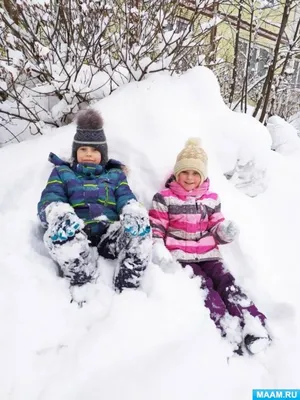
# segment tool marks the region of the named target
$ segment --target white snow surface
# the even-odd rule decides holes
[[[154,193],[161,189],[174,164],[176,156],[188,137],[200,136],[209,155],[209,175],[211,179],[211,189],[219,193],[226,218],[234,220],[240,228],[240,236],[236,241],[221,248],[228,267],[268,319],[268,327],[273,338],[272,346],[256,356],[226,358],[231,355],[231,346],[221,338],[204,305],[197,279],[190,279],[191,270],[175,268],[166,270],[155,264],[150,264],[140,289],[116,294],[111,287],[114,263],[100,259],[101,276],[94,288],[91,300],[81,308],[70,302],[68,282],[57,276],[54,262],[48,256],[42,241],[43,230],[36,217],[36,206],[52,167],[47,161],[49,150],[68,159],[75,130],[74,124],[56,130],[43,137],[4,147],[0,151],[0,224],[1,228],[0,331],[0,400],[104,400],[213,399],[231,400],[250,399],[254,388],[300,388],[299,366],[300,278],[299,265],[300,219],[299,160],[271,151],[271,139],[267,130],[252,117],[231,112],[223,103],[215,76],[205,67],[197,67],[179,78],[157,73],[142,82],[128,84],[95,105],[104,117],[110,157],[123,161],[129,168],[129,183],[140,201],[148,208]],[[260,188],[252,198],[223,176],[234,169],[237,163],[252,166],[264,182],[255,182]],[[251,180],[245,185],[252,186]]]
[[[297,133],[297,129],[290,123],[289,123],[282,118],[278,116],[273,116],[268,119],[267,127],[271,135],[272,139],[272,149],[279,153],[283,155],[288,155],[300,158],[300,139]]]

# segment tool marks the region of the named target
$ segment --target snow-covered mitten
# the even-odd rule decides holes
[[[163,239],[156,239],[153,245],[152,250],[152,261],[156,264],[167,264],[173,261],[173,260],[172,256],[170,252],[166,247],[164,243]]]
[[[227,220],[220,222],[217,228],[217,234],[222,241],[229,243],[233,241],[235,237],[239,234],[239,230],[238,226],[232,221]]]
[[[60,202],[55,202],[47,206],[45,210],[46,214],[46,218],[48,223],[48,228],[51,240],[55,243],[60,244],[65,243],[65,242],[74,238],[76,234],[80,232],[84,227],[84,222],[76,215],[74,210],[69,204]]]
[[[122,213],[120,216],[120,220],[125,232],[129,233],[133,236],[145,236],[150,233],[150,225],[148,213],[144,206],[135,200],[131,200],[130,202],[123,207]]]

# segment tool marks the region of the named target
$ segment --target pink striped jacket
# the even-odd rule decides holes
[[[167,189],[161,191],[154,196],[149,214],[154,239],[163,239],[167,248],[175,257],[179,261],[195,262],[222,258],[218,248],[218,244],[222,244],[229,243],[218,235],[218,226],[224,219],[221,210],[221,206],[219,198],[217,194],[209,191],[209,178],[200,187],[189,192],[180,186],[175,180],[166,185]]]

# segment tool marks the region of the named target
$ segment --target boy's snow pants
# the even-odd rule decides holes
[[[99,255],[109,259],[118,259],[118,264],[114,278],[114,283],[116,290],[121,291],[125,288],[138,288],[140,284],[144,271],[149,263],[152,245],[152,242],[150,233],[143,236],[133,236],[129,233],[125,232],[119,221],[110,225],[106,232],[99,237],[97,248]],[[82,285],[88,282],[95,280],[97,276],[97,257],[94,256],[89,240],[86,233],[80,232],[75,235],[75,237],[62,244],[53,244],[47,230],[44,236],[44,242],[52,258],[59,264],[60,274],[70,280],[71,285]],[[95,236],[92,243],[95,244]]]

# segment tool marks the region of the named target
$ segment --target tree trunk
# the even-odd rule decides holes
[[[280,81],[284,78],[285,71],[287,66],[289,62],[292,58],[294,49],[299,43],[300,38],[299,34],[300,28],[300,20],[299,18],[293,37],[293,41],[292,45],[290,45],[279,76],[278,84],[275,86],[274,95],[272,99],[269,112],[272,113],[270,114],[275,113],[275,102],[278,91],[280,85]]]
[[[230,91],[229,100],[230,107],[231,107],[233,102],[234,96],[237,77],[238,56],[239,54],[239,43],[241,24],[242,13],[243,5],[243,1],[245,0],[240,0],[238,12],[237,25],[236,29],[235,44],[234,56],[233,69],[231,87]]]
[[[244,96],[244,109],[244,113],[247,113],[248,97],[248,81],[249,69],[252,52],[252,42],[253,38],[252,37],[253,31],[254,11],[254,3],[252,0],[252,3],[250,7],[251,9],[250,26],[248,44],[248,48],[246,64],[245,73],[242,96]]]
[[[210,37],[210,51],[208,57],[208,64],[214,63],[216,62],[217,44],[216,40],[217,34],[217,25],[215,25],[211,28]],[[219,10],[219,1],[214,1],[212,5],[213,9],[213,18],[215,18]]]
[[[18,15],[18,11],[16,7],[11,0],[3,0],[3,4],[9,15],[14,22],[18,25],[19,21]]]
[[[290,8],[291,4],[291,0],[286,0],[285,3],[281,23],[278,35],[271,65],[269,66],[267,76],[263,86],[262,92],[255,109],[253,113],[253,117],[256,117],[262,105],[261,114],[259,120],[260,122],[264,122],[265,117],[268,104],[271,92],[275,71],[278,58],[279,54],[280,47],[283,36],[289,17]]]

